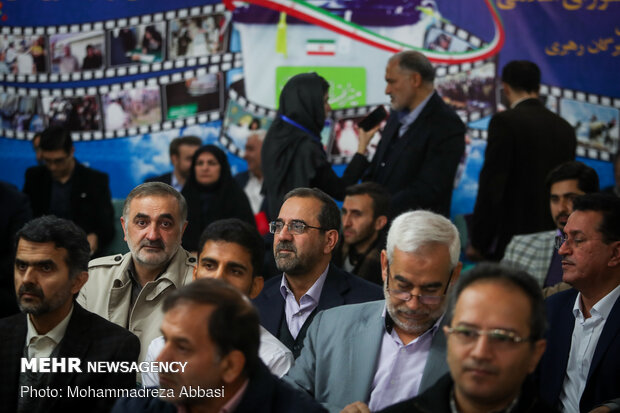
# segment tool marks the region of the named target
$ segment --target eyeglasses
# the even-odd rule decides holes
[[[282,221],[273,221],[269,223],[269,231],[273,234],[279,234],[283,229],[286,225],[288,231],[293,234],[297,235],[301,235],[305,232],[307,228],[316,229],[322,231],[327,231],[327,228],[318,227],[309,225],[304,222],[300,220],[293,220],[287,224]]]
[[[567,247],[577,248],[583,243],[589,240],[602,240],[602,238],[592,238],[588,239],[576,238],[569,238],[567,235],[563,234],[555,237],[555,248],[559,250],[565,242]]]
[[[490,345],[499,350],[510,349],[520,343],[530,341],[530,337],[524,338],[511,331],[501,329],[481,330],[465,326],[460,326],[452,327],[444,326],[444,332],[453,336],[463,345],[474,345],[481,336],[486,336],[489,344]]]
[[[389,288],[390,272],[390,267],[388,263],[387,269],[387,273],[386,288],[389,294],[393,297],[406,302],[410,301],[413,297],[417,297],[418,301],[422,304],[429,305],[435,305],[439,304],[446,295],[448,287],[450,283],[453,271],[451,271],[445,288],[442,295],[420,295],[412,294],[408,291],[396,290]]]

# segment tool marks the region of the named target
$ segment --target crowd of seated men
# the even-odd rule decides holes
[[[620,412],[620,199],[612,193],[601,193],[595,170],[573,159],[550,166],[540,181],[532,180],[547,201],[544,210],[553,224],[511,234],[499,257],[496,249],[468,249],[469,257],[497,261],[471,263],[465,271],[463,238],[443,207],[453,188],[443,186],[443,179],[429,180],[442,161],[441,151],[454,145],[440,135],[447,130],[429,126],[430,119],[453,116],[437,100],[430,75],[419,67],[421,57],[416,52],[394,55],[385,69],[393,110],[378,154],[384,160],[369,162],[370,180],[347,187],[341,209],[321,188],[297,187],[286,193],[262,236],[255,224],[239,216],[192,223],[183,187],[186,180],[219,179],[223,163],[200,165],[200,139],[177,140],[170,152],[174,167],[167,184],[156,178],[137,186],[125,197],[120,223],[129,253],[101,256],[115,233],[107,175],[78,164],[69,133],[56,127],[45,131],[40,138],[41,165],[28,169],[23,194],[7,185],[0,187],[7,222],[2,222],[2,317],[0,321],[0,410],[10,412],[379,412]],[[182,371],[107,372],[79,371],[57,372],[25,368],[49,359],[72,359],[88,362],[178,362],[186,366]],[[399,187],[382,184],[390,177],[401,182],[399,156],[421,136],[435,149],[423,155],[421,169]],[[506,78],[515,99],[511,112],[534,97],[515,86],[513,71]],[[183,243],[184,234],[191,225],[199,236],[189,252]],[[92,389],[77,398],[68,389]],[[156,392],[130,393],[139,389],[160,389]],[[534,104],[527,110],[547,110]]]

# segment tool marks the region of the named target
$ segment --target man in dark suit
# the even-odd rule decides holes
[[[74,302],[74,298],[88,278],[88,265],[90,250],[84,231],[70,221],[52,216],[46,216],[29,221],[16,235],[15,266],[15,287],[21,314],[0,320],[0,372],[0,404],[5,412],[71,412],[76,411],[107,412],[114,401],[114,397],[71,397],[68,389],[130,389],[136,386],[135,372],[120,373],[96,373],[87,371],[87,362],[103,361],[118,362],[136,362],[140,347],[138,338],[126,330],[84,309]],[[79,358],[82,372],[44,373],[24,368],[22,360],[37,361],[44,358]],[[41,397],[30,389],[47,389],[57,392],[55,397]]]
[[[299,356],[307,330],[316,313],[322,310],[346,304],[351,304],[381,299],[383,295],[380,287],[343,271],[330,264],[332,253],[338,241],[338,233],[341,223],[340,212],[335,202],[325,193],[315,188],[297,188],[286,194],[277,219],[270,224],[270,230],[274,235],[273,251],[278,270],[283,272],[282,276],[269,279],[260,295],[253,301],[259,312],[262,325],[293,352],[294,358]]]
[[[572,285],[574,289],[561,292],[549,297],[546,302],[547,317],[549,322],[547,337],[549,351],[542,358],[538,371],[541,397],[547,402],[565,412],[587,412],[599,405],[620,397],[620,274],[620,198],[605,194],[588,194],[573,200],[573,210],[564,228],[565,236],[559,239],[559,253],[562,257],[563,281]],[[615,406],[609,406],[620,410],[620,400],[616,400]]]
[[[249,135],[247,139],[243,158],[247,161],[248,170],[239,173],[233,177],[246,194],[251,205],[253,212],[256,216],[261,210],[267,212],[264,195],[261,192],[263,183],[263,179],[261,159],[261,154],[262,146],[265,135],[265,131],[254,131]]]
[[[187,367],[180,373],[159,372],[160,388],[165,398],[139,397],[120,399],[112,412],[160,412],[199,411],[239,413],[262,412],[282,413],[295,412],[305,413],[326,411],[316,402],[273,376],[259,358],[259,323],[256,311],[244,295],[233,286],[220,279],[200,279],[173,292],[166,299],[164,306],[164,318],[161,328],[166,344],[156,360],[162,362],[185,362]]]
[[[427,209],[449,217],[451,199],[455,174],[465,148],[465,126],[455,112],[445,104],[441,98],[434,90],[434,68],[424,55],[415,51],[405,51],[392,56],[388,62],[385,77],[387,84],[385,92],[390,96],[392,112],[382,133],[382,138],[364,179],[374,181],[386,187],[392,196],[392,217],[412,209]]]
[[[506,247],[513,235],[536,232],[553,229],[554,225],[548,212],[548,193],[545,187],[545,178],[554,167],[575,158],[576,138],[573,127],[562,118],[548,110],[539,99],[540,70],[534,63],[527,61],[512,61],[505,66],[502,72],[503,91],[511,108],[492,117],[488,129],[488,140],[483,167],[480,174],[478,193],[473,218],[471,233],[471,244],[466,255],[472,260],[485,259],[497,261],[502,258]]]
[[[23,192],[28,195],[34,217],[50,214],[73,221],[86,232],[91,249],[92,254],[98,255],[112,239],[114,235],[114,214],[109,186],[108,175],[82,165],[74,157],[74,149],[70,131],[61,127],[50,127],[42,133],[40,145],[44,166],[31,167],[26,172]]]
[[[145,182],[162,182],[170,185],[178,191],[181,192],[186,181],[190,174],[191,165],[193,156],[196,151],[202,144],[201,139],[195,136],[185,136],[183,137],[178,137],[172,140],[169,146],[169,152],[170,160],[173,166],[173,171],[162,175],[146,179]]]

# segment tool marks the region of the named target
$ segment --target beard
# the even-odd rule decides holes
[[[276,246],[274,252],[274,257],[278,271],[284,272],[288,275],[298,275],[307,273],[312,266],[313,260],[314,257],[298,255],[297,249],[293,243],[288,241],[281,241]],[[281,250],[289,250],[290,252],[281,253]]]
[[[46,299],[44,294],[41,288],[32,284],[22,284],[18,291],[18,304],[20,311],[26,314],[31,314],[35,316],[46,314],[56,310],[59,308],[72,298],[72,294],[70,290],[70,284],[65,288],[59,290],[57,293]],[[26,293],[39,297],[37,301],[30,302],[22,300],[22,295]]]
[[[445,308],[445,300],[435,309],[423,308],[416,310],[409,309],[404,301],[400,305],[396,305],[392,302],[392,298],[389,293],[386,282],[384,280],[384,295],[386,302],[386,308],[389,315],[396,326],[408,334],[421,335],[431,328],[444,312]],[[425,317],[419,320],[414,320],[405,318],[400,316],[410,316]]]

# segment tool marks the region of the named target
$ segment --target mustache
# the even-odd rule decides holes
[[[294,252],[294,253],[298,253],[295,246],[292,242],[288,241],[281,241],[277,244],[275,249],[276,253],[280,252],[282,250],[290,250]]]
[[[561,218],[568,219],[569,215],[570,214],[563,213],[561,213],[557,215],[556,214],[555,219],[556,221],[560,219]]]
[[[499,372],[498,368],[492,365],[487,363],[470,360],[467,360],[463,363],[462,368],[464,371],[473,370],[481,370],[488,373],[493,374],[498,374]]]
[[[24,294],[29,294],[34,295],[42,299],[44,298],[44,294],[41,288],[40,287],[33,284],[24,284],[18,289],[18,294],[20,297]]]
[[[413,310],[403,306],[396,308],[397,312],[403,314],[411,316],[430,315],[431,311],[427,310]]]
[[[140,247],[152,247],[164,249],[166,247],[165,246],[162,240],[159,240],[151,241],[147,239],[145,239],[140,243]]]

